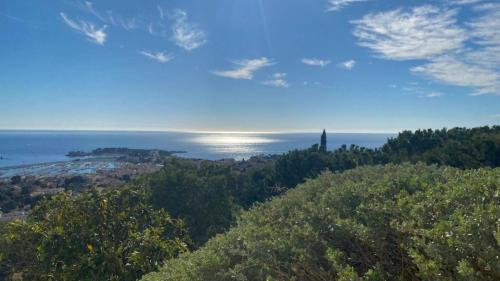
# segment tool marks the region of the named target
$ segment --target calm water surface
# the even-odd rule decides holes
[[[306,148],[319,141],[321,133],[192,133],[170,132],[125,132],[61,131],[0,131],[0,167],[70,160],[64,155],[70,151],[78,150],[89,151],[97,148],[110,147],[119,147],[187,151],[182,157],[198,158],[214,160],[225,158],[234,158],[239,160],[262,154],[280,154],[296,148]],[[354,144],[361,146],[373,148],[383,145],[387,139],[394,135],[386,134],[371,134],[329,133],[328,138],[328,149],[334,149],[343,144],[349,145]]]

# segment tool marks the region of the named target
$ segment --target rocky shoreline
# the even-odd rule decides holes
[[[99,148],[90,152],[78,151],[71,151],[65,155],[72,158],[91,157],[116,157],[120,161],[128,162],[133,163],[158,163],[163,161],[165,157],[173,156],[175,154],[179,154],[186,153],[186,151],[170,151],[154,149],[141,149],[119,148]]]

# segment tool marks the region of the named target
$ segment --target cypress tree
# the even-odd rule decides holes
[[[323,132],[321,136],[321,141],[319,149],[319,151],[324,152],[326,152],[327,148],[327,141],[326,132],[324,129]]]

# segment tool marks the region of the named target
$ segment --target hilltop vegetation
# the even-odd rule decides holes
[[[415,163],[420,162],[429,164],[445,165],[465,169],[484,167],[500,167],[500,126],[490,127],[486,126],[470,129],[460,128],[433,130],[402,131],[396,138],[391,138],[380,148],[372,149],[351,145],[348,149],[346,145],[327,153],[319,146],[315,145],[306,150],[294,150],[282,156],[275,165],[275,178],[278,185],[290,188],[302,182],[306,178],[313,178],[326,169],[333,171],[342,171],[365,165],[411,162]]]
[[[327,173],[305,183],[281,197],[257,206],[242,216],[236,227],[212,239],[198,251],[167,262],[160,272],[149,274],[142,281],[251,280],[429,280],[500,280],[500,169],[462,170],[430,166],[405,164],[400,166],[394,165],[366,167],[338,174]]]

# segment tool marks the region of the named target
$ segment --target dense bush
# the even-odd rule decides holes
[[[182,218],[186,225],[193,243],[193,247],[199,246],[217,233],[221,233],[228,229],[242,209],[249,206],[255,202],[264,200],[272,195],[272,189],[268,188],[267,175],[264,168],[260,167],[242,172],[233,172],[230,166],[210,161],[196,161],[177,158],[173,158],[166,161],[164,167],[159,171],[136,181],[137,186],[146,186],[151,193],[151,202],[154,207],[165,210],[174,217]]]
[[[41,198],[40,196],[31,196],[32,187],[28,185],[24,184],[15,188],[9,185],[0,183],[0,212],[7,213],[18,208],[28,205],[33,205],[37,203]]]
[[[397,138],[389,139],[387,143],[381,149],[386,162],[397,163],[408,161],[413,163],[418,162],[445,165],[461,168],[477,168],[486,166],[491,167],[496,167],[500,166],[500,126],[496,126],[490,127],[486,126],[469,129],[465,128],[459,128],[435,130],[418,130],[414,132],[408,131],[404,131],[399,134]]]
[[[231,190],[233,183],[232,175],[227,167],[209,162],[196,163],[192,161],[181,159],[172,159],[165,162],[165,167],[158,172],[147,176],[143,181],[150,190],[152,195],[151,199],[154,207],[163,209],[173,216],[181,218],[186,222],[190,236],[197,245],[202,243],[215,234],[225,231],[230,225],[238,211],[238,205],[234,201]]]
[[[405,164],[400,166],[395,165],[364,167],[338,174],[327,173],[314,180],[310,180],[283,196],[255,207],[243,215],[237,226],[222,235],[218,235],[197,251],[167,262],[161,272],[148,274],[142,281],[253,280],[462,280],[500,280],[500,169],[460,170],[453,168]]]
[[[153,270],[165,259],[171,258],[186,250],[185,237],[182,222],[171,218],[162,210],[154,210],[149,204],[147,194],[138,190],[127,188],[121,190],[113,190],[101,193],[95,190],[76,196],[64,193],[43,200],[33,211],[26,222],[14,221],[2,226],[0,238],[0,276],[6,277],[14,274],[22,274],[24,280],[86,280],[90,281],[109,280],[135,280],[144,274]]]

